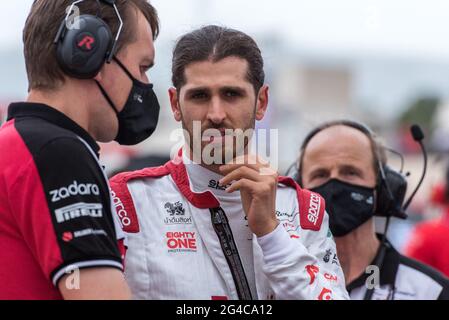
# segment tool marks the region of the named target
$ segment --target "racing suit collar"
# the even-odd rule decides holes
[[[192,190],[187,172],[186,167],[183,161],[182,153],[182,149],[180,149],[177,156],[172,160],[167,163],[164,167],[167,169],[176,185],[185,198],[194,206],[200,209],[218,208],[220,205],[219,201],[209,189],[203,192],[197,192]]]
[[[61,112],[45,104],[24,102],[20,102],[18,103],[13,103],[9,105],[7,120],[10,120],[25,117],[38,117],[54,124],[57,126],[73,132],[82,139],[87,142],[98,157],[100,148],[99,146],[89,133],[80,126],[74,121]]]
[[[226,186],[219,186],[219,180],[223,178],[223,175],[213,172],[194,162],[187,157],[185,152],[182,152],[182,160],[186,168],[186,172],[189,180],[189,182],[192,192],[197,193],[203,193],[208,191],[212,193],[220,201],[234,201],[241,202],[240,192],[227,193],[225,190]]]

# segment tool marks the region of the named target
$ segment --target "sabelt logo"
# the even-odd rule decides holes
[[[324,287],[318,297],[318,300],[333,300],[332,295],[332,291],[329,289],[325,288]]]
[[[97,184],[92,184],[86,183],[88,184],[78,183],[77,181],[73,181],[73,183],[66,187],[63,187],[59,189],[50,190],[49,194],[52,196],[51,201],[56,202],[67,198],[71,196],[82,195],[99,195],[99,188]]]
[[[110,189],[111,196],[113,200],[114,205],[116,209],[117,214],[122,224],[122,226],[126,227],[130,225],[131,225],[131,219],[130,219],[126,210],[121,200],[120,199],[112,189]]]
[[[166,233],[168,252],[197,252],[196,234],[195,232],[168,232]]]
[[[100,218],[103,216],[102,211],[103,211],[103,207],[101,203],[85,203],[81,202],[70,205],[55,210],[55,214],[57,222],[60,223],[81,217],[85,217]]]
[[[320,198],[317,194],[313,194],[312,192],[310,199],[310,203],[307,218],[308,216],[308,220],[314,225],[316,225],[319,216],[320,208],[320,202],[321,204]]]

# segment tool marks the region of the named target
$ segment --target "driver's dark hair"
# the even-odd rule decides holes
[[[178,40],[173,51],[172,66],[172,82],[174,87],[179,91],[186,82],[185,75],[185,68],[191,63],[210,60],[216,62],[228,57],[234,56],[248,61],[247,79],[253,86],[256,93],[263,86],[265,78],[263,59],[259,48],[256,42],[248,35],[240,31],[225,27],[214,25],[208,25],[184,35]]]

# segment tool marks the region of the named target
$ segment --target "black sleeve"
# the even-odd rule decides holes
[[[445,280],[443,281],[445,282],[441,283],[443,287],[441,292],[438,298],[438,300],[449,300],[449,280]]]
[[[42,215],[41,219],[34,217],[34,223],[48,223],[47,231],[54,231],[47,234],[36,231],[35,237],[42,239],[42,244],[36,246],[37,254],[44,265],[44,270],[56,286],[58,281],[66,272],[66,268],[111,267],[122,269],[121,256],[118,247],[116,229],[112,215],[111,200],[107,182],[95,156],[80,139],[63,137],[49,142],[35,155],[34,161],[39,175],[48,209],[42,210],[35,208],[35,214]],[[41,226],[37,229],[47,230]]]

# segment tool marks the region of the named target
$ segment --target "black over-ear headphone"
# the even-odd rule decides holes
[[[57,46],[56,54],[58,63],[63,71],[68,75],[75,78],[84,79],[90,79],[95,77],[101,69],[105,62],[110,63],[115,53],[117,43],[123,26],[123,22],[114,0],[96,0],[99,8],[101,8],[100,1],[113,7],[120,23],[116,36],[114,39],[109,27],[104,20],[97,16],[86,14],[75,17],[73,21],[70,21],[70,15],[76,5],[87,0],[76,0],[71,5],[64,20],[62,22],[54,41]]]
[[[403,174],[394,170],[387,165],[382,163],[379,151],[375,148],[375,157],[378,164],[378,170],[376,188],[377,197],[376,204],[376,215],[379,216],[392,217],[392,216],[404,219],[407,217],[403,209],[404,198],[405,198],[407,187],[407,182]],[[303,152],[312,138],[324,129],[337,125],[341,125],[350,127],[360,131],[369,137],[371,141],[375,141],[375,135],[370,128],[363,124],[355,121],[347,120],[336,120],[325,124],[316,128],[309,133],[304,140],[301,147],[301,152]],[[302,187],[302,179],[301,177],[302,155],[296,171],[293,175],[293,177]]]

